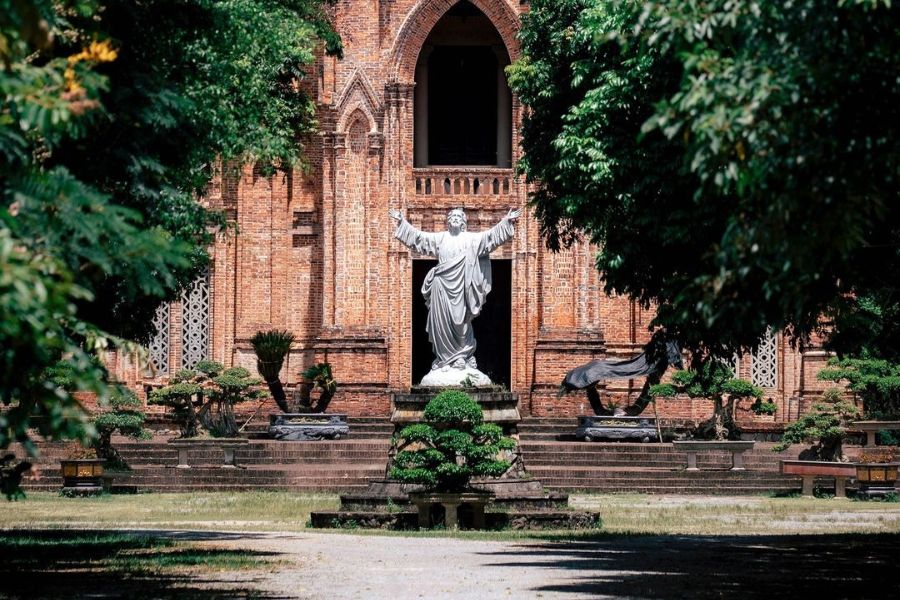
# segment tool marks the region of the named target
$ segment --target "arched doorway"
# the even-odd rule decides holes
[[[504,72],[510,58],[499,32],[487,16],[472,3],[462,0],[449,9],[433,27],[420,50],[415,72],[416,85],[414,99],[414,166],[419,167],[445,165],[470,165],[510,167],[512,156],[512,96]]]

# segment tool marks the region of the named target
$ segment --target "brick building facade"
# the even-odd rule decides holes
[[[523,109],[507,87],[502,68],[519,55],[516,32],[527,3],[516,0],[370,0],[366,2],[343,0],[335,8],[335,24],[346,46],[343,60],[320,57],[309,80],[318,105],[319,133],[303,141],[310,169],[267,177],[249,167],[214,184],[209,201],[235,221],[239,232],[221,236],[211,250],[211,271],[178,301],[159,310],[157,339],[152,350],[160,378],[205,356],[228,365],[256,366],[249,340],[258,330],[283,327],[298,338],[283,371],[283,381],[296,382],[303,367],[322,360],[331,363],[340,388],[329,410],[357,415],[388,415],[392,390],[407,390],[422,377],[420,363],[430,363],[431,351],[423,334],[418,284],[429,264],[394,240],[388,208],[398,208],[421,230],[443,230],[446,211],[459,205],[467,208],[470,231],[480,231],[496,223],[511,208],[527,204],[527,189],[511,168],[520,156],[518,125]],[[625,298],[604,295],[588,244],[555,255],[544,248],[533,216],[527,213],[517,222],[515,239],[493,253],[496,284],[488,300],[492,310],[478,319],[479,365],[520,396],[520,410],[527,415],[574,415],[591,411],[582,394],[556,398],[558,386],[566,370],[598,357],[628,357],[640,351],[651,315]],[[741,358],[740,374],[762,384],[779,406],[778,420],[795,419],[803,398],[817,394],[815,374],[826,358],[818,349],[796,350],[775,334],[754,357]],[[696,417],[708,407],[688,401],[660,402],[663,415]],[[640,390],[641,381],[611,382],[603,397],[623,400]]]

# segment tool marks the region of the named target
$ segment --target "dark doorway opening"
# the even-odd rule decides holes
[[[492,289],[479,316],[472,322],[477,345],[475,356],[480,370],[489,376],[495,384],[510,386],[511,324],[511,259],[492,259]],[[427,308],[421,293],[422,284],[429,270],[437,264],[437,260],[413,259],[412,280],[412,379],[414,386],[430,371],[433,355],[426,328]]]
[[[477,46],[437,46],[429,57],[429,94],[428,99],[429,165],[497,165],[497,104],[498,100],[497,77],[498,60],[491,47]]]

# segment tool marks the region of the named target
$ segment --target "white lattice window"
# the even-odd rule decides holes
[[[170,329],[170,307],[169,303],[162,303],[157,309],[152,323],[156,332],[149,345],[149,359],[153,372],[157,375],[167,375],[169,371],[169,357],[170,345],[169,341]]]
[[[750,358],[751,383],[762,388],[776,388],[778,372],[777,367],[777,354],[778,356],[777,336],[775,332],[769,329],[765,335],[761,338],[758,347],[751,353]]]
[[[182,357],[181,364],[182,368],[189,369],[193,368],[199,361],[207,358],[209,353],[209,322],[210,302],[209,277],[207,273],[197,278],[190,287],[185,290],[182,295]]]

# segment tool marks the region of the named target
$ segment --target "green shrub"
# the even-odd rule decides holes
[[[424,417],[428,423],[407,426],[399,434],[403,441],[390,472],[391,477],[405,483],[423,484],[426,488],[444,491],[458,491],[465,489],[473,476],[500,476],[511,466],[509,461],[498,458],[501,452],[515,450],[515,441],[503,436],[501,428],[495,424],[483,423],[483,415],[480,406],[462,391],[442,391],[425,408]]]
[[[329,363],[325,362],[323,363],[318,363],[304,370],[300,375],[305,379],[312,382],[315,388],[321,389],[320,396],[316,404],[315,410],[322,413],[327,407],[335,393],[338,385],[336,380],[333,375],[332,369]]]
[[[424,413],[425,420],[430,423],[455,423],[466,422],[474,424],[482,423],[483,414],[479,405],[466,393],[458,390],[447,390],[438,394],[426,407]]]

